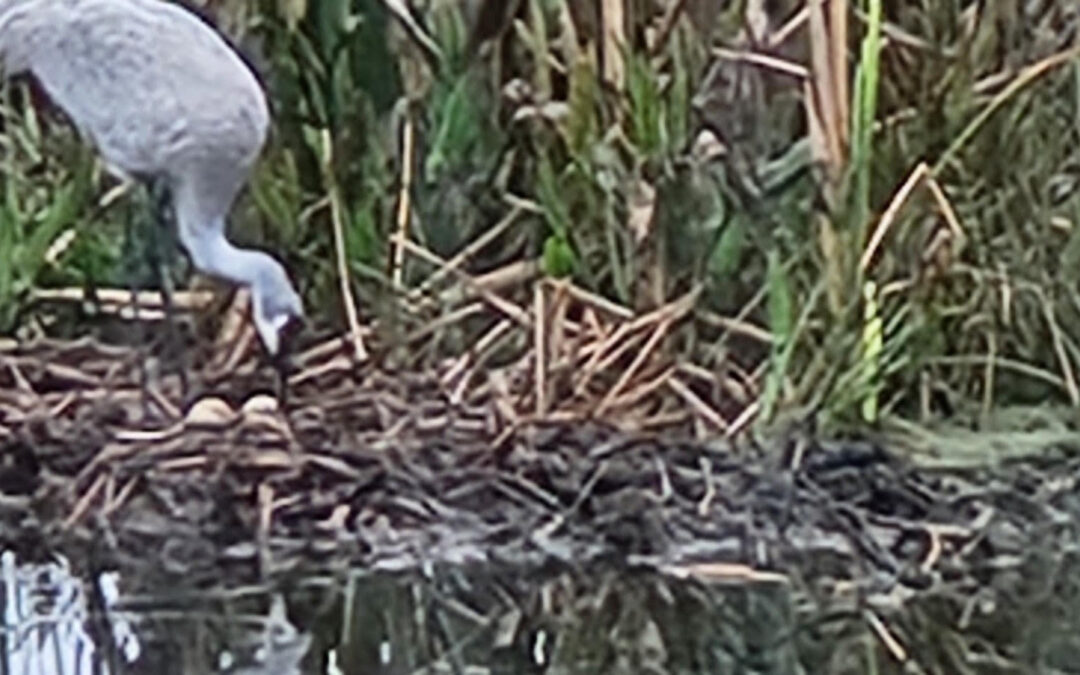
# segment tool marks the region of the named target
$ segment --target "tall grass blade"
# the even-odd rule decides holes
[[[770,419],[780,398],[791,354],[791,343],[793,336],[792,296],[787,273],[777,251],[773,249],[768,253],[767,284],[767,295],[769,326],[773,339],[769,374],[762,400],[763,419]]]
[[[859,231],[859,249],[865,242],[865,236],[869,229],[869,218],[871,195],[871,177],[873,154],[873,132],[877,111],[878,91],[880,75],[880,62],[882,19],[882,0],[867,0],[867,32],[862,41],[859,63],[857,67],[854,97],[854,114],[852,118],[852,171],[854,178],[851,221]]]

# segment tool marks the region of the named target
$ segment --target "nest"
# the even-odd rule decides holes
[[[390,372],[353,361],[348,341],[333,340],[302,355],[285,409],[260,392],[272,378],[251,363],[234,375],[228,395],[201,398],[183,414],[158,388],[141,382],[138,352],[84,342],[40,342],[6,350],[0,355],[1,535],[5,545],[30,556],[60,551],[95,568],[137,569],[148,586],[182,578],[194,588],[357,566],[380,570],[413,570],[434,563],[464,566],[631,565],[694,578],[795,583],[816,597],[845,597],[873,614],[883,640],[890,634],[885,618],[913,597],[934,596],[962,605],[986,596],[1004,598],[1044,582],[1027,574],[1068,540],[1075,548],[1080,466],[1072,452],[1049,452],[1041,465],[1009,464],[993,469],[926,469],[870,443],[829,443],[796,428],[766,443],[746,437],[701,441],[691,433],[657,435],[569,416],[552,398],[550,419],[528,413],[545,395],[509,397],[493,386],[461,396],[452,385],[469,379],[457,362],[439,372]],[[642,329],[647,337],[665,323],[660,319]],[[617,387],[607,390],[606,400],[619,400]],[[576,368],[579,383],[590,372]],[[596,359],[597,347],[580,358]]]

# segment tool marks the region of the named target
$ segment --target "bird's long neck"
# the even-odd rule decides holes
[[[171,187],[179,237],[195,268],[201,272],[241,285],[258,288],[260,276],[273,261],[268,255],[259,251],[237,247],[226,239],[224,219],[236,190],[223,179],[214,184],[211,176],[202,181],[192,179],[175,182]]]
[[[209,227],[198,230],[196,236],[184,236],[184,230],[181,226],[181,239],[191,258],[193,265],[202,273],[241,285],[252,287],[257,285],[257,280],[268,259],[267,255],[259,251],[237,247],[228,241],[224,235],[224,224],[219,227]]]

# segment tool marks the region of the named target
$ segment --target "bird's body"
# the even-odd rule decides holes
[[[162,180],[170,192],[180,240],[198,270],[252,288],[253,320],[268,351],[277,353],[280,332],[290,319],[302,316],[301,301],[279,262],[259,251],[237,248],[225,238],[225,219],[265,142],[270,119],[265,96],[253,73],[222,37],[189,11],[163,0],[0,0],[0,64],[8,75],[30,73],[112,169],[140,178]]]

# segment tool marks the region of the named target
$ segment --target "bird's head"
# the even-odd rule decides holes
[[[282,340],[284,333],[304,322],[304,313],[301,299],[288,277],[284,269],[276,260],[268,259],[267,263],[260,272],[251,287],[252,295],[252,316],[257,332],[267,351],[273,357],[277,357],[282,347]]]

